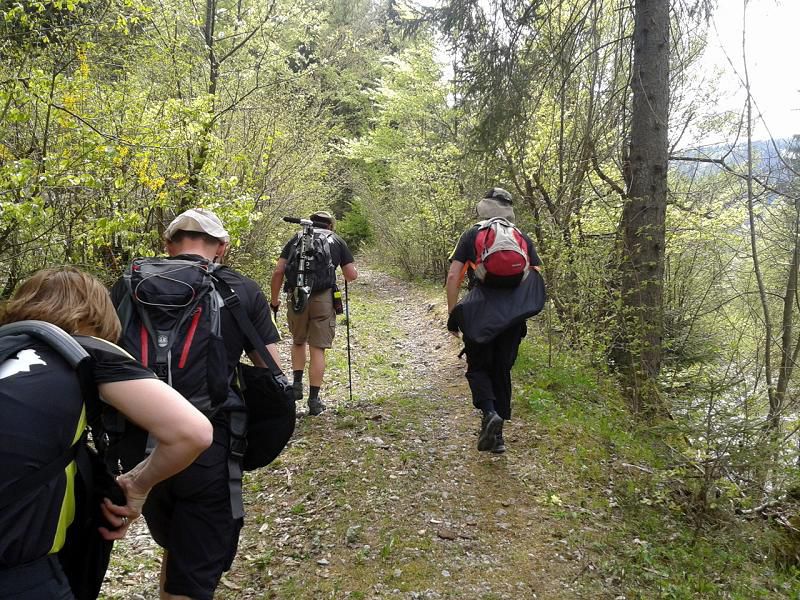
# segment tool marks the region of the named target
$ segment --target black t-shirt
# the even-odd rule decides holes
[[[267,300],[257,283],[232,269],[225,267],[216,271],[215,275],[224,280],[238,296],[241,304],[265,345],[280,341],[280,335],[274,322]],[[227,377],[232,376],[243,352],[251,352],[253,347],[239,327],[230,311],[226,306],[220,312],[220,327],[226,351],[227,363]],[[113,304],[117,307],[128,292],[124,280],[120,279],[113,286],[111,294]],[[173,258],[187,260],[200,260],[201,257],[193,255],[181,255]]]
[[[79,439],[86,425],[83,400],[77,375],[60,355],[44,343],[36,343],[0,365],[0,484],[0,493],[55,460]],[[63,543],[63,536],[74,515],[72,496],[76,468],[72,462],[64,472],[49,483],[27,494],[16,502],[0,511],[0,569],[27,563],[59,550]],[[156,377],[116,345],[94,338],[75,336],[94,360],[94,380],[97,384]],[[96,409],[97,398],[87,398],[87,412]]]
[[[334,233],[330,233],[329,236],[331,257],[333,266],[336,267],[344,266],[354,262],[354,258],[349,248],[346,243],[341,237]],[[279,257],[287,260],[292,247],[303,233],[298,233],[286,242]],[[327,230],[316,229],[315,227],[315,232]]]
[[[280,335],[275,324],[268,302],[262,291],[256,282],[229,268],[224,268],[217,272],[218,276],[224,280],[236,293],[250,320],[265,345],[280,342]],[[221,329],[227,353],[229,373],[233,373],[243,353],[252,351],[253,347],[240,329],[233,316],[227,307],[223,307],[221,314]]]

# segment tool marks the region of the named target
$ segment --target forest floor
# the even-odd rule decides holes
[[[277,598],[282,599],[352,598],[357,599],[532,599],[618,596],[610,591],[598,595],[597,576],[590,550],[575,542],[560,497],[569,497],[572,481],[540,442],[533,419],[514,419],[507,424],[507,453],[500,455],[476,451],[479,413],[471,407],[462,360],[456,358],[462,344],[446,332],[444,292],[424,289],[367,269],[351,287],[351,342],[353,366],[353,401],[348,398],[345,326],[340,322],[323,393],[329,409],[317,418],[304,415],[305,402],[299,404],[298,426],[292,442],[274,464],[244,477],[246,517],[236,560],[218,588],[217,597],[229,599]],[[158,550],[140,519],[127,539],[117,544],[104,589],[105,598],[157,599]],[[288,357],[289,336],[280,344],[283,355]]]

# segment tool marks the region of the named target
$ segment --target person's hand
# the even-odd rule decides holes
[[[102,526],[98,528],[102,538],[109,541],[121,539],[126,536],[131,523],[140,515],[134,513],[128,506],[120,506],[112,503],[108,498],[105,498],[101,504],[101,512],[107,523],[114,526],[113,530]]]
[[[276,318],[281,304],[281,300],[279,300],[275,303],[270,302],[270,307]]]
[[[147,498],[149,490],[142,489],[136,482],[136,474],[134,469],[128,473],[118,477],[116,481],[126,496],[126,506],[115,505],[110,499],[104,498],[100,509],[106,521],[115,528],[109,529],[105,527],[99,527],[100,535],[107,540],[116,540],[125,537],[130,526],[141,514],[142,508]]]
[[[141,486],[138,482],[137,474],[146,465],[146,461],[142,461],[137,467],[126,473],[117,477],[117,483],[122,489],[125,494],[127,501],[127,505],[135,514],[134,518],[136,518],[141,514],[142,508],[146,500],[150,490]]]

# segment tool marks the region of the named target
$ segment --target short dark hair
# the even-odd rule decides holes
[[[215,237],[203,232],[183,230],[179,230],[173,234],[170,242],[175,243],[179,243],[186,239],[196,240],[201,240],[207,244],[217,244],[221,243],[221,240]]]

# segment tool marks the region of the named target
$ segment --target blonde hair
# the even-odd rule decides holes
[[[0,307],[0,324],[26,320],[40,320],[49,322],[72,334],[92,335],[113,342],[117,341],[121,333],[121,326],[110,298],[109,292],[98,279],[73,267],[66,266],[58,268],[46,269],[38,271],[19,286],[10,300]]]

